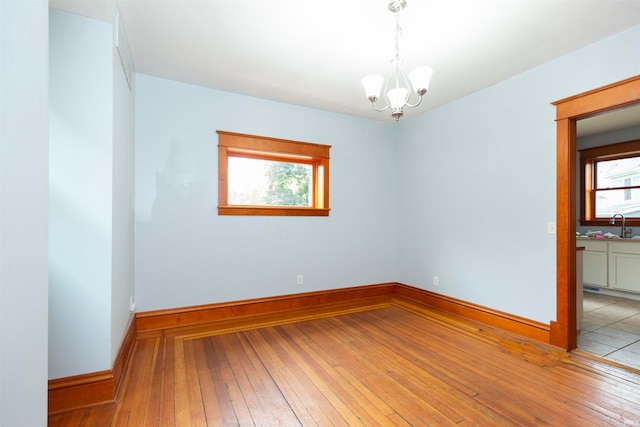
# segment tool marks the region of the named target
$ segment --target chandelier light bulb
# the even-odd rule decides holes
[[[403,114],[403,108],[406,103],[406,99],[408,98],[408,89],[400,87],[391,90],[387,92],[386,97],[388,101],[388,105],[391,107],[392,113],[392,118],[393,116],[397,122]]]
[[[415,69],[410,72],[408,77],[412,84],[414,91],[419,95],[423,95],[427,92],[429,87],[430,81],[433,71],[431,68],[424,66]]]
[[[382,75],[375,74],[365,76],[362,80],[362,83],[364,87],[367,98],[372,102],[376,102],[379,98],[382,86],[384,79]]]

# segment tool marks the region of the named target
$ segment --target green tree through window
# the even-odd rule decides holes
[[[265,199],[266,205],[287,206],[310,206],[311,202],[310,193],[310,185],[312,173],[312,169],[311,165],[281,162],[270,162],[267,167],[266,174],[268,185]]]

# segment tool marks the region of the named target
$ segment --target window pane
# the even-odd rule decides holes
[[[228,203],[234,205],[293,206],[312,207],[312,195],[310,188],[312,181],[312,165],[303,163],[283,162],[237,157],[228,157]]]
[[[633,189],[607,190],[601,190],[596,192],[596,218],[609,218],[616,214],[622,214],[626,217],[640,217],[640,189]]]
[[[631,157],[633,158],[617,159],[606,161],[599,161],[596,163],[597,175],[596,189],[616,187],[620,187],[628,185],[632,182],[640,180],[640,157]]]

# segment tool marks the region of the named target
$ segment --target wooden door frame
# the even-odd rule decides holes
[[[557,143],[556,152],[557,190],[556,219],[557,223],[556,300],[556,321],[550,322],[550,343],[568,351],[577,347],[576,315],[576,239],[576,121],[582,119],[597,115],[621,107],[640,102],[640,75],[609,85],[554,102],[556,109]]]

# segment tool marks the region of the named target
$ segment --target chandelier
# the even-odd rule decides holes
[[[386,105],[380,108],[375,105],[379,99],[382,86],[384,80],[383,76],[376,74],[365,76],[362,80],[366,95],[370,101],[374,110],[380,112],[391,109],[391,115],[398,121],[403,115],[403,108],[406,106],[413,108],[418,106],[422,101],[423,95],[427,92],[433,70],[428,67],[419,67],[411,71],[408,77],[411,82],[411,86],[402,69],[403,60],[399,57],[399,39],[402,30],[400,24],[400,13],[406,6],[406,0],[389,0],[388,9],[395,14],[395,57],[391,60],[392,68],[392,72],[384,87],[384,100]],[[418,100],[413,104],[409,103],[412,86],[414,92],[418,95]]]

